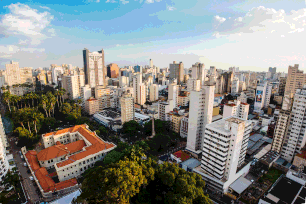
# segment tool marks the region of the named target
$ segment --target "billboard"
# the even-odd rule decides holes
[[[263,91],[259,90],[257,90],[256,95],[256,102],[262,102],[262,97]]]

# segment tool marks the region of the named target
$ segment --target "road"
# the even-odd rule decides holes
[[[28,173],[27,174],[28,167],[25,167],[24,165],[25,161],[22,160],[19,153],[20,150],[21,149],[16,146],[15,141],[13,138],[8,136],[8,140],[10,144],[11,148],[11,153],[13,154],[15,161],[17,167],[19,171],[22,178],[22,184],[24,188],[26,195],[25,195],[30,203],[34,203],[33,204],[40,200],[39,194],[35,191],[39,188],[34,186],[34,181],[32,181],[28,178],[32,175]]]

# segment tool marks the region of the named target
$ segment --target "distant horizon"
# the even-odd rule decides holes
[[[214,66],[220,69],[227,69],[234,66],[238,67],[242,70],[259,71],[267,71],[269,67],[277,67],[279,72],[287,72],[289,65],[300,64],[301,70],[305,70],[306,55],[304,51],[306,44],[305,39],[306,15],[305,2],[290,2],[282,0],[274,2],[268,2],[251,0],[247,1],[224,1],[212,2],[193,0],[187,1],[157,0],[113,1],[106,0],[102,1],[86,0],[79,2],[64,2],[56,0],[49,4],[41,0],[33,2],[28,0],[21,0],[20,3],[8,3],[4,1],[1,9],[0,26],[0,68],[3,69],[10,60],[18,61],[22,67],[47,67],[51,64],[71,64],[82,68],[83,61],[82,50],[86,48],[93,52],[104,49],[106,64],[115,63],[121,66],[137,64],[144,66],[148,64],[149,59],[153,59],[154,65],[167,68],[172,61],[182,61],[187,68],[196,62],[204,63],[207,67]]]

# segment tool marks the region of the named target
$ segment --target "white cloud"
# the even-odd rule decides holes
[[[40,8],[48,10],[52,10],[48,7],[44,6],[40,6]]]
[[[122,4],[126,4],[130,2],[125,0],[120,0]]]
[[[116,47],[120,47],[121,45],[120,44],[116,44]]]
[[[160,2],[162,0],[145,0],[145,3],[149,4],[152,3],[156,2]],[[142,2],[141,0],[140,4]]]
[[[176,8],[171,6],[167,6],[167,10],[171,11],[176,10]]]
[[[12,55],[16,53],[20,50],[18,46],[12,45],[5,45],[7,46],[0,45],[0,57],[3,58],[8,58],[12,57]]]
[[[12,4],[6,7],[10,9],[10,13],[3,15],[0,24],[0,34],[3,34],[6,38],[11,36],[29,39],[31,40],[31,44],[35,45],[40,44],[42,40],[43,40],[47,37],[45,33],[47,27],[50,26],[50,22],[52,21],[53,17],[48,11],[43,12],[39,12],[35,9],[30,8],[28,5],[21,4],[20,2],[16,4]]]

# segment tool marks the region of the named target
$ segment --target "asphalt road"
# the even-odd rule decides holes
[[[25,167],[24,165],[25,161],[22,160],[20,154],[19,155],[20,148],[16,146],[15,141],[15,140],[8,136],[8,140],[10,144],[11,148],[11,153],[13,154],[16,165],[19,171],[22,178],[22,184],[25,191],[26,196],[28,201],[30,201],[27,203],[33,203],[33,204],[39,201],[40,201],[40,197],[38,193],[35,191],[39,188],[38,187],[34,185],[35,181],[31,181],[29,177],[32,175],[28,173],[27,174],[28,167]]]

